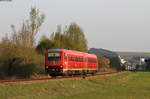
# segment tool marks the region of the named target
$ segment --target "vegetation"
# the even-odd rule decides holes
[[[114,58],[110,58],[110,67],[114,69],[121,70],[121,62],[119,58],[117,57],[112,57]]]
[[[77,24],[73,23],[72,23],[67,30],[65,36],[68,37],[68,40],[70,43],[69,49],[72,49],[80,51],[87,51],[88,50],[87,47],[87,40],[86,39],[83,31]]]
[[[43,23],[45,18],[45,14],[40,14],[38,9],[34,8],[31,8],[31,10],[29,14],[29,19],[24,22],[19,30],[16,30],[14,25],[11,25],[12,30],[12,34],[9,38],[7,35],[3,37],[1,42],[0,43],[0,79],[13,78],[11,77],[20,78],[29,77],[34,74],[43,72],[44,68],[44,54],[45,50],[55,48],[61,48],[74,50],[83,51],[87,51],[87,41],[84,35],[83,31],[77,24],[73,23],[69,25],[63,33],[61,31],[61,26],[58,26],[57,31],[51,35],[51,38],[47,38],[46,36],[43,36],[37,46],[35,46],[35,37]]]
[[[45,15],[43,14],[39,14],[39,10],[35,8],[31,8],[31,10],[29,14],[30,15],[28,20],[25,21],[27,22],[23,22],[22,27],[19,31],[16,31],[15,26],[13,25],[11,25],[13,32],[12,38],[11,38],[13,43],[19,45],[27,47],[33,47],[35,42],[35,36],[38,32],[38,31],[43,23],[45,18]]]
[[[5,36],[0,43],[0,78],[13,77],[30,77],[32,74],[40,71],[40,73],[42,69],[38,69],[43,67],[39,67],[43,62],[45,60],[41,60],[41,56],[36,53],[34,46],[35,36],[40,28],[44,20],[44,16],[43,14],[39,15],[39,10],[35,8],[31,8],[30,17],[26,22],[22,24],[22,28],[18,31],[17,32],[13,24],[12,27],[13,33],[11,37],[9,38],[6,34],[6,38]],[[38,57],[40,58],[37,58]]]
[[[36,50],[42,54],[44,53],[46,49],[58,48],[65,49],[75,50],[85,52],[89,51],[88,50],[87,41],[86,39],[83,31],[77,24],[73,23],[69,25],[67,29],[66,27],[66,29],[62,34],[61,27],[62,26],[59,26],[57,27],[57,31],[51,34],[51,38],[50,39],[46,38],[45,39],[41,39],[36,49],[38,49]]]
[[[145,60],[146,64],[145,63],[146,67],[146,70],[149,71],[150,71],[150,59]]]
[[[99,67],[99,71],[109,71],[110,69],[110,62],[109,58],[103,57],[98,57]]]
[[[108,50],[102,49],[91,48],[89,51],[89,53],[91,53],[97,55],[99,59],[99,63],[100,69],[106,71],[112,69],[117,70],[121,70],[121,62],[119,58],[117,53],[113,52]]]
[[[51,40],[44,36],[43,36],[36,48],[37,52],[43,55],[44,55],[45,51],[48,49],[54,48],[54,41]]]
[[[70,80],[59,81],[47,82],[42,82],[27,84],[6,85],[0,85],[0,92],[1,99],[48,99],[149,99],[150,95],[149,93],[150,85],[149,87],[150,79],[149,81],[150,75],[150,73],[148,72],[144,72],[132,73],[128,72],[128,73],[121,74],[116,76],[108,77],[99,77],[86,79]]]

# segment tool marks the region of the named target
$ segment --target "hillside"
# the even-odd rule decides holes
[[[130,63],[138,63],[141,57],[142,58],[146,58],[144,59],[150,58],[150,53],[146,52],[114,52],[109,50],[98,48],[100,49],[96,48],[90,48],[89,53],[95,54],[100,57],[109,57],[110,58],[120,56],[124,59]]]
[[[95,54],[96,55],[100,57],[107,57],[112,58],[113,57],[117,57],[119,55],[115,52],[114,52],[104,49],[98,48],[100,49],[96,48],[90,48],[89,53]]]

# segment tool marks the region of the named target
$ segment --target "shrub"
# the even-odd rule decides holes
[[[42,66],[44,61],[44,57],[41,56],[37,54],[34,48],[28,48],[23,46],[10,43],[2,43],[0,49],[0,72],[1,76],[0,77],[4,79],[4,78],[8,77],[12,77],[16,76],[14,77],[24,78],[29,77],[34,73],[40,73],[44,71],[42,70],[44,70]]]

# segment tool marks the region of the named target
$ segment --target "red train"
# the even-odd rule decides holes
[[[63,75],[68,75],[81,74],[85,75],[86,74],[95,74],[98,70],[98,62],[97,57],[96,55],[82,52],[69,50],[61,49],[50,49],[46,51],[45,56],[45,69],[48,74],[52,76]]]

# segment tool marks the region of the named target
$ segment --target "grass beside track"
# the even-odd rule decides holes
[[[114,76],[102,77],[97,77],[85,79],[71,80],[58,81],[46,82],[42,82],[27,84],[4,85],[0,85],[0,99],[150,99],[150,72],[137,72],[135,73],[127,72],[122,74]]]

